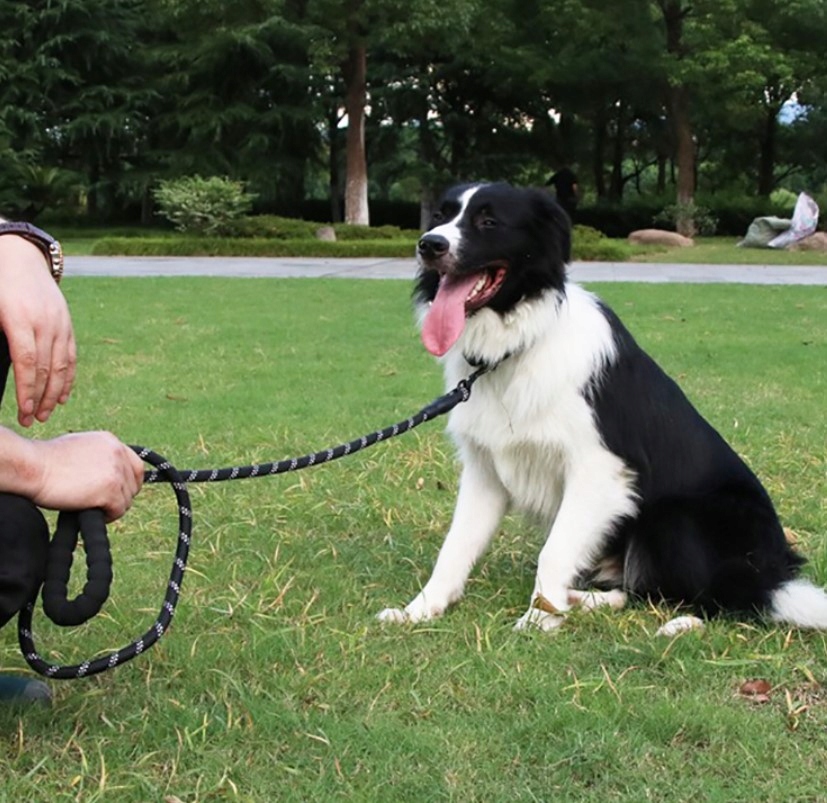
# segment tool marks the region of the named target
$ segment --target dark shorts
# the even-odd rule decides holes
[[[42,513],[30,500],[9,493],[0,493],[0,627],[4,626],[37,592],[43,581],[49,538],[48,526]],[[2,398],[10,365],[8,346],[5,336],[0,331],[0,402]]]
[[[44,579],[49,537],[48,525],[41,511],[29,500],[12,494],[0,493],[0,628],[4,625],[35,596]]]

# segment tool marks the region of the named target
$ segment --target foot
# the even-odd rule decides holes
[[[544,632],[548,632],[557,628],[565,622],[565,616],[548,612],[531,606],[526,612],[514,625],[514,630],[519,630],[538,629]]]
[[[655,634],[657,636],[663,636],[672,637],[684,632],[692,630],[700,630],[704,628],[704,622],[700,618],[690,615],[683,615],[670,620],[660,627]]]
[[[441,616],[450,605],[459,599],[461,592],[450,594],[441,593],[424,588],[404,609],[394,608],[386,608],[376,616],[382,623],[417,623],[431,620]]]
[[[0,704],[38,704],[49,705],[51,701],[51,692],[48,685],[42,681],[30,677],[7,675],[0,675]]]

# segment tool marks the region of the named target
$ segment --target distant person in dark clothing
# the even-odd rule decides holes
[[[566,211],[570,218],[573,218],[578,200],[578,187],[577,178],[574,172],[568,167],[564,166],[553,174],[546,183],[547,186],[553,186],[556,194],[556,198],[561,207]]]

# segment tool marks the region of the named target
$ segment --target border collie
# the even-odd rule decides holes
[[[566,265],[570,258],[570,220],[546,191],[499,184],[461,185],[448,191],[418,245],[419,270],[415,292],[424,346],[442,361],[448,388],[481,365],[490,369],[476,383],[470,400],[451,411],[447,428],[458,447],[462,469],[455,514],[429,581],[404,609],[388,608],[378,615],[383,622],[417,622],[437,617],[462,596],[466,580],[509,508],[528,512],[548,535],[539,555],[532,597],[517,626],[549,630],[561,624],[570,607],[623,606],[630,595],[688,605],[706,616],[725,611],[740,616],[759,614],[802,627],[827,628],[827,593],[797,576],[804,561],[790,548],[768,494],[751,470],[634,339],[612,310],[597,297],[566,279]],[[663,633],[701,625],[696,617],[679,617]]]

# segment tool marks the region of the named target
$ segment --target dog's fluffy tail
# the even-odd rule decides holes
[[[773,592],[770,610],[770,616],[773,621],[792,624],[801,628],[822,629],[827,629],[827,592],[804,579],[799,578],[785,583]]]

